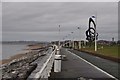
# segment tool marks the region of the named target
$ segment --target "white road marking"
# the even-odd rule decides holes
[[[82,60],[95,68],[100,71],[104,73],[110,77],[115,79],[118,80],[118,79],[113,76],[112,75],[108,73],[96,66],[86,60],[75,54],[69,51],[66,49],[66,51],[68,51],[68,52]]]

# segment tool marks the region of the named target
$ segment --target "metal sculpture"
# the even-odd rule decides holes
[[[96,25],[93,19],[90,17],[89,20],[89,27],[87,31],[86,32],[86,41],[87,39],[90,43],[91,42],[95,41],[95,35],[96,37],[96,41],[98,38],[98,33],[96,31]],[[91,27],[91,24],[92,22],[94,27]],[[93,18],[95,18],[94,16]]]

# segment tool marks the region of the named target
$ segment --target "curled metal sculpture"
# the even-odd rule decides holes
[[[87,39],[90,43],[91,42],[95,41],[95,35],[97,40],[98,38],[98,33],[96,31],[96,25],[93,19],[90,17],[89,20],[89,27],[87,31],[86,32],[86,41]],[[92,23],[94,27],[91,27]]]

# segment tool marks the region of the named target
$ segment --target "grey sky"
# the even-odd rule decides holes
[[[2,41],[2,3],[0,1],[0,41]]]
[[[0,0],[3,2],[118,2],[120,0]]]
[[[63,37],[67,35],[73,31],[75,39],[78,40],[79,38],[78,31],[76,26],[80,26],[81,28],[81,35],[80,35],[82,39],[85,39],[85,31],[87,30],[88,26],[88,17],[95,14],[97,11],[97,21],[98,27],[97,25],[97,30],[99,34],[99,39],[104,39],[111,40],[112,36],[113,38],[114,36],[117,41],[118,33],[118,3],[112,2],[101,2],[103,3],[97,2],[70,2],[72,3],[64,2],[14,2],[8,3],[10,2],[5,3],[5,1],[2,5],[2,27],[3,35],[2,39],[5,40],[36,40],[45,41],[58,40],[60,36],[61,41]],[[58,25],[61,25],[61,32],[59,37],[58,29]],[[69,38],[71,37],[70,35]]]

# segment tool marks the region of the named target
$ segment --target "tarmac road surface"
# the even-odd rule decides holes
[[[71,52],[83,58],[96,66],[108,73],[119,79],[120,79],[120,75],[118,71],[119,69],[120,63],[119,63],[105,59],[91,55],[86,53],[75,50],[68,50]]]
[[[71,50],[64,48],[62,48],[60,54],[65,55],[66,55],[67,59],[63,61],[62,62],[62,71],[57,73],[52,72],[51,75],[50,79],[53,80],[51,79],[55,78],[55,80],[60,79],[77,80],[116,80],[118,79],[114,76],[108,73],[95,65],[88,61],[88,59],[86,61],[83,57],[87,58],[91,59],[89,60],[95,62],[96,60],[100,62],[102,62],[97,64],[101,65],[105,64],[103,60],[101,61],[101,59],[99,58],[94,59],[95,56],[89,57],[92,56],[85,53],[85,56],[84,53],[78,52],[80,51]],[[108,65],[109,69],[110,68],[109,70],[113,69]],[[116,64],[114,64],[114,66],[119,66]],[[82,58],[81,55],[78,55],[81,53],[82,55]],[[107,67],[107,64],[106,65]]]

